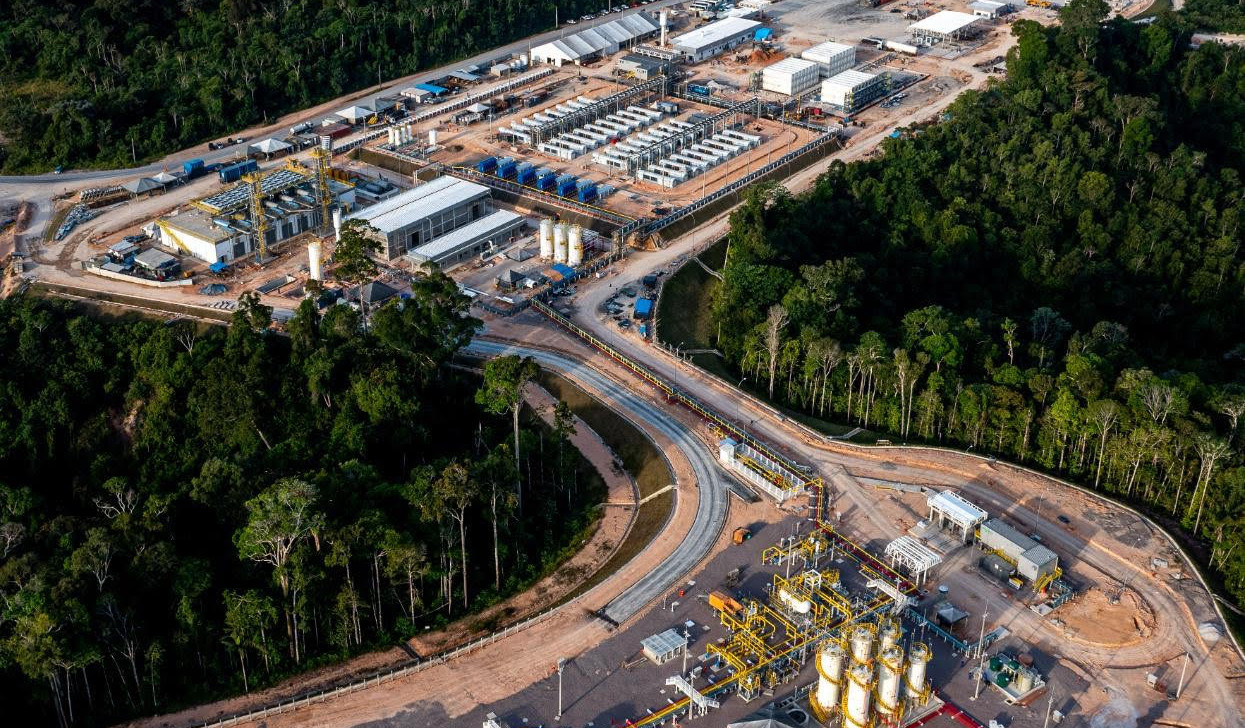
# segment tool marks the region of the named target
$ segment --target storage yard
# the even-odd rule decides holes
[[[946,453],[858,452],[811,433],[647,344],[662,276],[724,230],[725,216],[748,187],[764,177],[803,188],[832,160],[878,155],[880,142],[935,122],[960,89],[982,87],[1013,40],[1007,23],[1020,17],[1052,22],[1055,10],[1025,4],[743,0],[730,7],[711,2],[665,3],[565,25],[552,34],[321,108],[284,128],[235,138],[150,176],[68,193],[21,228],[53,223],[45,241],[27,234],[6,286],[37,280],[55,291],[205,319],[225,319],[241,292],[257,291],[280,325],[309,293],[323,305],[384,306],[433,264],[453,277],[486,324],[487,346],[567,359],[561,372],[608,402],[612,392],[635,390],[631,414],[672,459],[678,507],[660,538],[630,565],[555,616],[462,657],[279,714],[252,714],[250,723],[530,726],[701,725],[979,726],[1126,725],[1103,719],[1122,700],[1143,715],[1178,716],[1173,725],[1240,725],[1209,706],[1240,697],[1220,675],[1242,669],[1206,594],[1180,591],[1178,556],[1141,520],[1043,478]],[[332,254],[342,226],[353,219],[370,224],[382,276],[359,292],[334,279]],[[271,696],[250,696],[153,720],[152,725],[195,725],[263,708]],[[314,676],[276,692],[289,699],[319,686]],[[395,650],[367,664],[404,665],[408,654]]]

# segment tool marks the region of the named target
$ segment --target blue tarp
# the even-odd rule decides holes
[[[636,318],[648,318],[652,315],[653,301],[649,299],[645,299],[641,298],[636,301],[634,307],[634,314]]]
[[[435,95],[440,95],[448,92],[449,91],[445,88],[431,84],[422,83],[416,85],[416,88],[426,91]]]
[[[772,34],[772,30],[768,28],[760,28],[755,31],[754,36],[754,41],[764,41],[770,38]]]
[[[209,267],[210,271],[214,273],[222,273],[227,269],[228,265],[223,262],[212,263]]]
[[[574,277],[574,269],[564,264],[556,263],[550,267],[566,278]]]

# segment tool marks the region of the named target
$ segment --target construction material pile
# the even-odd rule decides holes
[[[76,226],[85,222],[96,216],[96,213],[87,208],[85,204],[76,204],[69,212],[55,234],[54,239],[59,241],[66,237]]]

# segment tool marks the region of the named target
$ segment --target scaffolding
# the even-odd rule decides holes
[[[942,562],[941,557],[934,551],[910,536],[905,535],[891,542],[885,549],[884,554],[889,560],[892,567],[899,565],[905,566],[918,585],[923,584],[929,571]]]

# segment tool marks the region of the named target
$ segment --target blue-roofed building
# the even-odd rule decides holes
[[[435,96],[439,96],[448,93],[448,89],[433,84],[422,83],[416,84],[415,88],[429,93]]]
[[[653,300],[641,298],[636,300],[634,307],[634,318],[639,319],[646,319],[651,318],[653,310]]]
[[[755,32],[753,37],[754,41],[761,42],[769,40],[772,36],[773,31],[769,28],[758,28]]]

